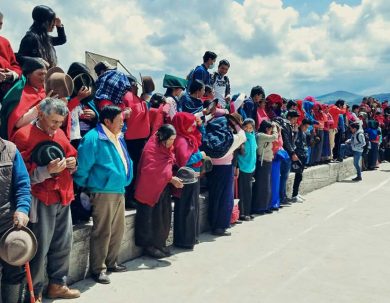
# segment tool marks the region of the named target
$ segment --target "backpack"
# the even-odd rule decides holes
[[[234,138],[232,132],[229,128],[228,121],[226,117],[220,117],[212,120],[207,123],[206,128],[206,134],[202,138],[202,143],[201,148],[209,157],[214,158],[221,158],[226,155],[233,143]]]

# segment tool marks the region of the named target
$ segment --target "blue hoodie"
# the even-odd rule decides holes
[[[90,192],[97,193],[125,193],[125,187],[129,185],[133,176],[133,164],[125,146],[124,138],[120,138],[120,142],[126,159],[128,171],[127,175],[121,158],[114,144],[109,139],[105,133],[100,122],[95,128],[91,130],[85,135],[80,144],[78,150],[78,168],[76,172],[73,176],[76,183],[81,187],[87,188]]]
[[[255,169],[256,165],[257,149],[257,144],[256,137],[254,133],[255,132],[248,133],[250,132],[245,132],[245,134],[247,139],[245,143],[244,142],[245,154],[243,155],[239,154],[238,157],[238,164],[240,171],[244,172],[245,173],[253,173]]]

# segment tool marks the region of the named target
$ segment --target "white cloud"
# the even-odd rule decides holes
[[[390,8],[386,0],[363,0],[360,5],[353,7],[332,2],[324,14],[313,13],[303,17],[292,7],[284,8],[281,0],[245,0],[242,4],[232,0],[185,1],[179,0],[99,0],[95,1],[75,0],[64,1],[50,0],[45,3],[52,7],[62,19],[66,27],[68,44],[57,48],[60,65],[66,69],[72,61],[83,60],[84,51],[88,50],[118,58],[136,74],[140,72],[154,76],[159,87],[164,72],[185,76],[195,65],[200,64],[203,53],[208,49],[215,51],[220,59],[227,58],[231,63],[230,74],[233,90],[249,93],[251,87],[258,84],[263,85],[267,93],[276,92],[286,96],[303,97],[308,94],[317,95],[333,90],[346,89],[357,93],[366,92],[388,91],[387,71],[389,67],[389,46]],[[2,34],[8,38],[17,52],[20,40],[31,24],[31,9],[43,1],[6,0],[4,5],[5,23]]]

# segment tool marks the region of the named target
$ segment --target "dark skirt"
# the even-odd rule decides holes
[[[272,208],[279,208],[280,206],[280,176],[281,160],[279,157],[275,157],[273,161],[272,160],[271,180],[271,198],[270,196],[271,203],[270,203]]]
[[[171,223],[172,206],[171,205],[171,193],[170,186],[168,184],[160,196],[158,203],[153,207],[138,202],[135,223],[135,241],[136,245],[144,248],[149,247],[161,248],[165,246],[169,234]]]
[[[209,203],[208,213],[208,217],[211,230],[214,231],[217,229],[226,229],[230,227],[230,221],[234,204],[233,193],[233,182],[234,178],[233,167],[230,163],[230,165],[214,165],[212,171],[207,174],[209,195],[208,199]]]
[[[324,131],[323,143],[322,152],[322,158],[327,159],[331,156],[330,144],[329,131],[325,130]]]
[[[317,130],[317,132],[316,137],[317,135],[320,139],[320,141],[316,143],[313,149],[310,163],[312,164],[316,164],[320,162],[321,160],[322,151],[323,147],[324,131],[322,130]]]
[[[240,215],[243,216],[248,216],[251,214],[252,210],[252,183],[253,173],[247,173],[240,171],[239,174],[238,181],[238,185],[239,205]]]
[[[199,181],[192,184],[188,184],[184,186],[181,193],[181,197],[175,199],[174,214],[174,235],[173,242],[175,246],[189,248],[193,247],[196,243],[198,239],[199,235],[199,201],[200,185]]]
[[[260,161],[257,161],[256,167],[255,178],[256,181],[254,186],[253,193],[252,211],[255,213],[263,212],[271,208],[271,182],[272,162],[265,161],[264,160],[262,166]]]

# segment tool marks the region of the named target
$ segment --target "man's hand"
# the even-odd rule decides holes
[[[293,154],[291,158],[292,158],[292,161],[298,161],[299,159],[296,154]]]
[[[179,177],[173,176],[170,182],[171,184],[172,182],[172,185],[176,188],[183,188],[184,186],[184,185],[181,180],[182,179],[177,178]]]
[[[47,166],[47,171],[48,169],[49,174],[57,174],[61,172],[67,168],[67,165],[66,158],[61,159],[57,158],[57,159],[51,161]]]
[[[66,158],[66,168],[70,169],[74,169],[76,167],[77,163],[76,158],[74,157],[68,157],[70,158]]]
[[[14,224],[17,228],[21,228],[23,226],[27,226],[28,222],[29,222],[29,218],[27,214],[23,213],[24,212],[15,211],[13,217],[13,222]]]
[[[90,96],[91,94],[91,89],[85,86],[82,86],[78,92],[77,96],[79,100],[83,100],[85,98]]]

